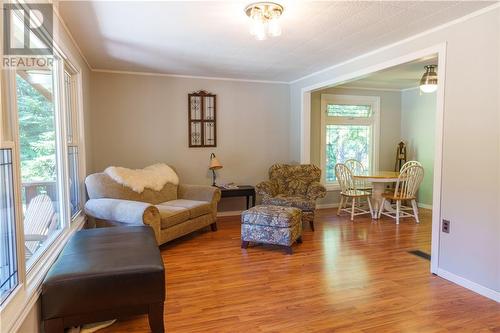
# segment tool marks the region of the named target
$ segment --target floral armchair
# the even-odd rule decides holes
[[[313,164],[299,165],[275,164],[269,168],[269,180],[260,183],[256,185],[257,194],[262,195],[262,204],[268,205],[289,206],[298,208],[302,210],[303,222],[309,222],[311,228],[314,232],[314,213],[317,199],[325,197],[326,193],[325,187],[319,183],[321,175],[321,170]]]

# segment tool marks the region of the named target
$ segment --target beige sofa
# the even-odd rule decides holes
[[[175,185],[168,183],[159,191],[145,189],[142,193],[138,193],[116,182],[104,173],[97,173],[88,176],[85,181],[89,199],[85,205],[85,212],[90,219],[98,227],[104,226],[144,224],[152,227],[159,245],[202,228],[210,225],[213,231],[217,229],[216,224],[217,204],[221,196],[220,190],[216,187],[195,185]]]

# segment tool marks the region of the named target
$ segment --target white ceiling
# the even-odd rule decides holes
[[[250,0],[225,2],[187,2],[93,1],[59,1],[59,11],[70,31],[93,69],[148,72],[183,75],[219,77],[258,80],[283,81],[288,82],[335,64],[397,41],[439,25],[491,4],[491,2],[455,1],[430,2],[424,1],[350,1],[333,2],[321,1],[279,1],[285,8],[281,21],[283,36],[258,42],[248,33],[249,21],[243,10]]]
[[[437,65],[438,61],[437,56],[432,56],[396,66],[380,71],[372,73],[364,77],[356,79],[341,85],[337,87],[347,88],[370,89],[395,90],[403,90],[418,87],[421,78],[425,71],[424,65]]]

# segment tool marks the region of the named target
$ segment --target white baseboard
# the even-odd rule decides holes
[[[217,216],[219,217],[228,216],[235,216],[239,215],[243,212],[241,210],[239,211],[227,211],[217,212]],[[339,203],[327,203],[325,204],[317,204],[316,207],[318,209],[323,209],[338,208]],[[432,209],[432,205],[430,205],[418,203],[418,207],[426,209]]]
[[[340,203],[330,203],[328,204],[317,204],[316,207],[318,209],[325,209],[334,208],[338,208],[339,204]]]
[[[240,210],[236,210],[238,211],[218,211],[217,213],[217,217],[235,216],[239,216],[244,211]],[[334,203],[330,204],[320,204],[316,205],[317,210],[318,209],[321,209],[338,208],[339,203]]]
[[[221,211],[217,212],[217,217],[235,216],[240,216],[242,212],[242,210],[237,210],[239,211]]]
[[[331,203],[327,204],[317,204],[316,207],[318,209],[338,208],[339,203]],[[432,205],[425,204],[421,203],[418,203],[418,207],[432,210]]]
[[[416,205],[420,208],[422,208],[432,210],[432,205],[421,203],[419,203]]]
[[[445,279],[463,287],[481,295],[488,298],[500,303],[500,292],[488,288],[481,285],[459,276],[438,267],[437,275]]]

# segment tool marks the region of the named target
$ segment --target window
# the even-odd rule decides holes
[[[58,162],[60,156],[57,148],[59,143],[53,85],[55,74],[52,68],[32,70],[18,70],[16,76],[16,88],[19,142],[21,183],[22,209],[24,220],[25,248],[26,264],[29,268],[46,246],[62,228],[61,185],[61,167]]]
[[[2,319],[2,328],[10,329],[17,319],[21,309],[32,299],[51,264],[57,257],[59,249],[72,233],[83,225],[82,202],[83,176],[85,172],[83,161],[84,156],[83,131],[79,130],[79,121],[82,117],[81,91],[81,75],[57,46],[54,51],[53,62],[45,67],[31,67],[5,68],[1,70],[0,93],[0,281],[0,315]]]
[[[10,293],[18,284],[17,256],[16,255],[16,237],[14,213],[13,179],[12,172],[12,153],[11,149],[0,149],[0,303],[1,305]]]
[[[372,110],[371,105],[356,105],[334,104],[327,104],[326,112],[328,117],[340,117],[363,118],[370,118]]]
[[[378,155],[379,101],[379,97],[363,96],[357,96],[321,94],[321,108],[322,112],[321,119],[321,159],[322,169],[324,170],[323,181],[326,185],[335,186],[337,182],[335,174],[335,164],[342,163],[349,159],[355,159],[359,161],[369,170],[376,169],[378,161]]]
[[[78,147],[76,146],[68,146],[68,159],[70,195],[70,209],[72,220],[81,212],[81,206],[80,188],[79,173],[78,160],[79,162]]]
[[[36,295],[43,277],[57,257],[62,246],[72,233],[83,226],[84,217],[81,211],[82,185],[85,172],[83,131],[78,130],[82,110],[81,75],[79,70],[62,51],[66,45],[55,45],[53,54],[44,56],[45,61],[37,62],[35,67],[26,63],[15,68],[4,66],[0,72],[0,259],[0,306],[1,330],[11,331],[23,310]],[[20,8],[12,21],[15,26],[12,30],[21,42],[28,27],[21,18],[29,4],[19,4]],[[42,45],[44,40],[52,37],[43,35],[40,39],[30,37],[30,43]],[[0,24],[0,36],[4,27]]]
[[[77,102],[76,78],[70,69],[66,69],[64,76],[65,106],[66,106],[66,125],[67,147],[69,183],[70,205],[70,211],[72,219],[78,215],[81,211],[82,205],[81,201],[80,188],[79,157],[78,122]]]

